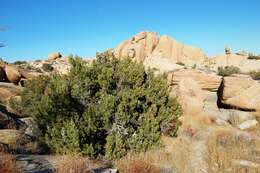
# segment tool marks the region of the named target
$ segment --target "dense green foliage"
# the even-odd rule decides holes
[[[223,67],[219,67],[218,70],[218,75],[223,76],[231,76],[233,74],[239,74],[240,73],[240,69],[238,67],[232,66],[227,66]]]
[[[42,65],[42,69],[46,72],[51,72],[55,69],[49,64],[46,63]]]
[[[42,76],[26,83],[26,88],[22,95],[22,103],[23,113],[34,117],[40,127],[46,143],[52,151],[65,154],[70,153],[79,153],[93,157],[104,156],[110,159],[119,158],[125,155],[129,150],[137,152],[147,150],[160,145],[161,134],[166,133],[175,137],[179,124],[178,118],[181,113],[181,109],[175,98],[169,98],[169,90],[165,76],[155,77],[151,71],[145,71],[143,65],[135,63],[129,60],[118,60],[105,53],[97,56],[97,59],[90,63],[83,61],[78,58],[70,60],[72,67],[68,75],[62,76],[55,74],[48,76]]]

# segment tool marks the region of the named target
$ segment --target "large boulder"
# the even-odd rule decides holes
[[[49,53],[48,60],[52,60],[50,61],[55,60],[60,58],[63,56],[58,52],[54,52],[50,54]]]
[[[34,71],[22,69],[19,69],[19,71],[22,77],[26,79],[32,79],[40,75],[41,75],[41,73]]]
[[[21,75],[18,69],[14,66],[10,65],[6,65],[5,68],[5,72],[7,80],[15,84],[18,84],[19,80],[20,82],[21,76]]]
[[[220,100],[223,105],[224,106],[228,106],[232,108],[242,109],[243,110],[247,110],[260,111],[260,83],[251,79],[249,76],[243,75],[235,75],[237,76],[226,77],[223,79],[219,93]]]
[[[217,91],[220,85],[221,81],[221,77],[220,77],[213,73],[207,73],[199,70],[193,69],[183,69],[178,71],[177,71],[168,75],[168,80],[171,86],[172,85],[176,85],[183,79],[187,78],[191,78],[196,81],[200,85],[203,90],[213,91]]]
[[[141,32],[136,35],[130,39],[122,43],[114,49],[114,54],[116,58],[125,58],[127,57],[132,59],[135,61],[143,63],[146,60],[152,58],[164,59],[168,59],[167,62],[172,63],[182,62],[182,63],[191,65],[199,63],[205,61],[205,56],[203,52],[199,49],[184,45],[167,36],[160,36],[153,32],[147,32]]]
[[[22,92],[23,88],[19,86],[17,86],[11,83],[0,82],[0,102],[2,103],[6,103],[10,98],[18,95]]]

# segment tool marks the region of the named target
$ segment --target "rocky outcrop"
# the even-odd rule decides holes
[[[114,50],[114,54],[116,58],[130,58],[137,62],[141,62],[141,63],[145,62],[144,64],[148,66],[156,63],[151,63],[149,59],[153,59],[152,61],[158,62],[162,61],[163,62],[167,62],[167,64],[172,64],[180,62],[191,65],[199,63],[205,61],[205,56],[203,52],[199,49],[184,45],[171,38],[167,36],[160,36],[153,32],[140,32],[129,40],[125,41],[118,46]],[[165,71],[163,64],[158,67],[163,71]],[[168,65],[167,68],[170,66]]]
[[[6,103],[6,101],[12,97],[20,94],[23,88],[15,85],[11,83],[0,82],[0,102],[5,103]]]
[[[232,108],[235,108],[244,110],[259,111],[260,109],[260,83],[251,79],[249,76],[243,75],[235,75],[237,76],[225,77],[222,82],[221,89],[219,92],[219,95],[221,103]]]
[[[49,53],[48,60],[52,61],[60,58],[63,56],[58,52],[54,52],[50,54]]]
[[[199,114],[203,111],[203,107],[204,103],[203,103],[206,97],[205,93],[203,91],[198,83],[194,79],[190,78],[184,78],[179,81],[177,88],[175,88],[171,91],[174,92],[178,92],[176,93],[177,94],[173,93],[170,94],[174,94],[178,97],[178,99],[181,104],[184,111],[184,115],[195,116]]]
[[[231,66],[235,66],[239,68],[242,73],[248,73],[252,71],[256,71],[260,70],[260,61],[252,59],[248,59],[248,55],[244,54],[226,54],[224,55],[219,55],[215,57],[209,58],[203,63],[206,66],[210,66],[213,70],[217,71],[219,66],[220,67]]]
[[[184,69],[175,72],[168,75],[168,80],[171,86],[172,85],[176,85],[183,79],[187,78],[191,78],[197,82],[203,90],[213,91],[217,91],[220,85],[221,81],[221,77],[220,77],[213,73],[206,73],[200,70],[192,69]]]

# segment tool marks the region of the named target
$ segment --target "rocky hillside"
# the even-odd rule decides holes
[[[148,152],[145,158],[149,160],[152,164],[173,172],[203,172],[207,173],[218,172],[238,172],[241,168],[247,172],[260,171],[260,82],[252,78],[248,73],[252,71],[260,71],[260,61],[256,59],[250,59],[249,55],[239,53],[233,54],[231,50],[227,50],[225,54],[210,58],[205,55],[200,49],[182,44],[173,39],[168,36],[160,36],[153,32],[141,32],[130,39],[119,44],[112,52],[116,58],[130,58],[152,69],[158,73],[166,72],[172,96],[176,96],[183,108],[182,125],[176,139],[165,139],[166,149],[154,152]],[[62,74],[66,74],[69,68],[68,59],[63,57],[58,53],[54,53],[49,56],[48,60],[29,62],[14,65],[2,61],[0,64],[0,146],[2,150],[7,150],[11,152],[39,154],[43,152],[42,148],[37,139],[37,129],[32,119],[19,114],[19,110],[12,109],[13,100],[18,99],[20,94],[23,89],[23,81],[28,80],[39,75],[47,75],[54,71]],[[222,66],[235,66],[240,69],[239,74],[232,74],[229,76],[222,76],[218,75],[218,68]],[[39,161],[34,167],[28,163],[27,167],[29,171],[34,171],[38,169],[44,169],[44,161]],[[155,159],[159,154],[164,162]],[[143,159],[143,155],[135,155],[135,157]],[[19,163],[24,164],[23,160]],[[19,141],[19,145],[15,144]]]

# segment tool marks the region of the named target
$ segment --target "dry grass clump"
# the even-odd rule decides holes
[[[0,153],[0,173],[19,173],[22,171],[17,167],[16,163],[16,160],[14,156],[9,154],[4,153]]]
[[[128,155],[127,157],[117,163],[117,167],[120,173],[160,173],[160,169],[154,165],[149,162],[149,160],[144,160],[138,157],[139,156],[132,155]]]
[[[260,159],[259,157],[259,153],[260,141],[256,139],[252,136],[246,133],[242,133],[240,134],[232,132],[232,130],[221,130],[216,133],[210,137],[207,143],[207,149],[206,162],[207,160],[209,170],[207,171],[210,173],[228,172],[237,173],[255,173],[260,172],[260,166],[255,167],[247,166],[243,166],[238,164],[234,165],[234,161],[238,160],[243,160],[247,161],[251,163],[259,163]]]
[[[62,156],[58,161],[57,166],[56,173],[90,173],[90,172],[92,169],[92,165],[91,161],[85,158],[79,156],[75,156],[69,155],[71,156]]]
[[[163,141],[166,147],[156,150],[148,151],[144,153],[135,154],[131,153],[126,156],[120,160],[116,161],[115,166],[119,171],[121,173],[146,173],[168,172],[180,172],[184,173],[189,172],[188,164],[190,163],[190,151],[191,145],[189,140],[182,138],[175,139],[168,137],[163,137]]]

